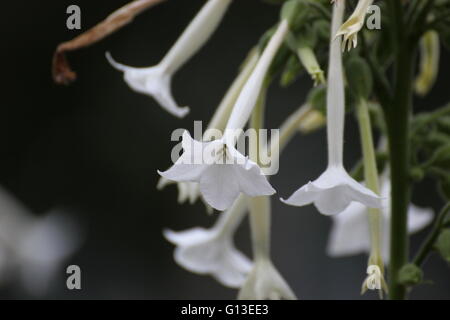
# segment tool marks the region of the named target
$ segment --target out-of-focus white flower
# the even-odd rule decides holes
[[[373,2],[373,0],[359,0],[359,1],[354,11],[347,21],[340,27],[336,34],[336,37],[343,35],[343,51],[347,47],[348,50],[357,46],[357,35],[364,25],[365,17],[369,7]]]
[[[249,118],[258,98],[268,69],[275,55],[282,43],[288,31],[288,22],[283,20],[269,42],[250,77],[243,88],[237,100],[229,119],[222,138],[211,142],[200,142],[193,140],[186,131],[183,135],[182,146],[184,152],[172,167],[164,172],[158,172],[165,178],[176,181],[190,181],[200,183],[200,191],[205,201],[215,209],[224,210],[231,206],[241,192],[251,197],[274,194],[275,190],[270,185],[258,165],[243,155],[235,148],[236,138],[236,131],[242,130]]]
[[[130,67],[116,62],[108,52],[106,56],[111,65],[124,73],[124,79],[131,89],[137,92],[151,96],[168,112],[178,117],[184,117],[189,111],[189,107],[179,107],[172,96],[171,89],[171,81],[173,74],[203,46],[218,26],[232,0],[209,0],[199,12],[161,62],[156,66],[145,68],[140,68]]]
[[[297,298],[286,282],[273,265],[270,259],[259,259],[254,262],[254,266],[247,279],[241,289],[238,296],[239,300],[279,300],[281,299],[294,300]]]
[[[286,200],[280,199],[287,204],[295,206],[302,206],[313,203],[322,214],[329,215],[337,214],[345,209],[351,202],[356,201],[361,203],[369,207],[380,207],[381,203],[380,198],[372,191],[364,187],[349,176],[343,166],[343,143],[345,104],[344,88],[342,66],[342,58],[339,41],[332,36],[331,42],[328,78],[327,103],[327,129],[328,151],[328,166],[325,172],[316,180],[305,185],[298,190]],[[332,33],[333,35],[341,23],[345,6],[345,1],[339,1],[334,4],[332,23]]]
[[[37,296],[45,293],[51,282],[58,272],[61,272],[62,264],[80,245],[80,231],[78,226],[66,215],[57,210],[51,212],[41,217],[35,216],[4,189],[0,188],[0,283],[17,278],[29,293]]]
[[[332,217],[333,224],[327,247],[327,252],[329,256],[336,257],[354,255],[362,253],[370,253],[371,247],[369,233],[369,226],[367,216],[367,208],[359,203],[354,202],[338,215]],[[384,262],[389,263],[390,223],[390,183],[388,179],[382,178],[381,192],[381,196],[387,199],[383,206],[382,213],[382,227],[381,252]],[[419,231],[429,224],[433,218],[433,211],[429,208],[421,208],[414,205],[410,204],[408,211],[408,232],[412,234]]]
[[[251,270],[252,264],[249,259],[234,247],[233,240],[233,236],[247,210],[247,196],[241,195],[235,202],[232,207],[222,214],[214,226],[209,229],[199,228],[195,228],[180,232],[176,232],[169,230],[164,231],[165,238],[177,246],[174,253],[175,261],[184,268],[192,272],[202,274],[210,274],[222,284],[226,286],[236,288],[241,286],[246,278],[247,273]]]

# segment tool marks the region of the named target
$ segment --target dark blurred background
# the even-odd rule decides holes
[[[242,60],[264,31],[278,20],[278,8],[255,0],[235,0],[213,39],[175,77],[172,88],[178,103],[191,106],[191,113],[184,119],[180,120],[163,111],[152,99],[131,91],[122,80],[122,76],[107,63],[103,52],[110,51],[117,60],[133,66],[146,66],[157,64],[205,1],[201,0],[170,0],[142,14],[130,25],[94,46],[68,55],[79,80],[67,87],[54,85],[50,75],[51,57],[57,44],[71,38],[90,27],[127,2],[123,0],[95,1],[8,1],[3,6],[4,17],[1,21],[2,101],[0,120],[0,184],[23,202],[30,210],[39,215],[55,207],[66,207],[86,230],[84,245],[66,263],[80,265],[82,272],[82,290],[68,291],[65,284],[65,267],[61,271],[44,298],[71,299],[233,299],[238,292],[223,287],[209,277],[192,274],[177,266],[172,258],[173,248],[162,236],[162,228],[180,230],[199,225],[208,226],[214,222],[214,216],[207,216],[200,201],[194,205],[177,205],[177,189],[173,185],[160,193],[155,187],[159,177],[156,171],[170,166],[171,132],[177,128],[192,129],[194,120],[209,120]],[[273,260],[300,299],[374,299],[373,292],[360,297],[359,290],[365,275],[366,255],[336,259],[327,258],[325,251],[331,220],[317,213],[312,206],[300,208],[286,206],[273,197]],[[306,137],[297,136],[283,154],[279,173],[270,180],[281,196],[286,196],[322,171],[326,164],[326,141],[323,130]],[[277,127],[287,115],[303,102],[311,81],[304,77],[286,90],[275,85],[269,92],[267,127]],[[417,299],[450,298],[450,275],[448,267],[439,257],[433,256],[425,266],[425,278],[434,284],[418,286],[410,295]],[[427,100],[417,100],[416,111],[431,109],[448,101],[449,64],[447,55],[442,63],[440,79]],[[358,131],[352,118],[347,119],[345,157],[347,167],[351,167],[360,156]],[[427,181],[415,189],[414,201],[417,205],[438,208],[442,205],[432,183]],[[82,31],[66,29],[66,8],[72,4],[80,5],[82,12]],[[0,288],[0,298],[34,298],[13,284]],[[249,230],[247,221],[238,232],[237,245],[250,255]],[[413,252],[427,232],[423,230],[411,240]]]

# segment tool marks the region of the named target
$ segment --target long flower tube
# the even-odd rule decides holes
[[[379,290],[381,298],[383,290],[387,292],[387,286],[384,279],[384,264],[381,251],[381,245],[383,230],[381,229],[383,217],[380,208],[369,208],[367,210],[370,229],[371,251],[369,256],[367,272],[368,276],[363,283],[362,288],[362,293],[369,289],[372,290],[376,289]],[[370,117],[366,97],[360,96],[357,108],[357,116],[360,130],[361,142],[363,153],[364,173],[364,177],[367,187],[375,193],[379,195],[380,191],[377,166],[374,147]]]
[[[218,26],[232,1],[233,0],[209,0],[202,8],[166,55],[158,65],[146,68],[137,68],[124,65],[116,62],[108,52],[106,56],[111,65],[124,73],[124,81],[135,91],[153,97],[165,110],[177,117],[184,117],[189,111],[189,107],[182,107],[178,106],[173,97],[171,91],[171,80],[174,73],[178,70],[206,43]]]
[[[267,72],[275,55],[283,42],[288,32],[288,21],[283,19],[264,50],[252,74],[246,83],[238,98],[225,128],[224,136],[220,139],[205,143],[194,141],[186,131],[183,136],[182,145],[184,152],[181,156],[169,170],[158,173],[167,179],[177,181],[192,181],[200,183],[200,192],[207,203],[217,210],[225,210],[230,207],[241,192],[251,197],[274,194],[275,190],[270,185],[257,164],[246,157],[235,148],[236,140],[248,120],[257,100]]]
[[[305,185],[299,189],[286,200],[280,199],[287,204],[295,206],[303,206],[313,203],[322,214],[329,215],[337,214],[341,212],[353,201],[359,202],[371,208],[377,208],[381,207],[381,201],[379,196],[372,191],[363,186],[349,176],[343,165],[343,141],[345,109],[345,104],[344,87],[342,65],[342,54],[340,48],[340,41],[333,36],[341,24],[345,6],[345,0],[340,0],[334,3],[332,23],[328,77],[327,104],[327,130],[328,152],[328,166],[325,172],[316,180]]]

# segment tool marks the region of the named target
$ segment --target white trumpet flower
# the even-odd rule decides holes
[[[379,196],[372,191],[364,187],[349,176],[343,165],[343,138],[344,128],[345,106],[344,85],[342,67],[342,58],[339,41],[332,37],[331,42],[328,77],[327,104],[327,130],[328,152],[328,166],[325,172],[316,180],[305,185],[298,190],[286,200],[280,199],[287,204],[295,206],[302,206],[313,203],[322,214],[329,215],[337,214],[342,211],[353,201],[359,202],[369,207],[373,207],[377,208],[381,206],[381,202]],[[345,1],[338,1],[334,4],[332,24],[332,34],[334,34],[341,23],[345,6]]]
[[[230,207],[241,192],[252,197],[262,195],[272,195],[275,191],[270,185],[257,164],[245,157],[234,148],[233,144],[222,139],[207,143],[198,142],[192,138],[186,130],[183,135],[182,145],[184,151],[182,155],[170,169],[164,172],[158,172],[167,179],[177,181],[192,181],[200,183],[200,191],[205,201],[215,209],[223,211]],[[212,153],[212,157],[207,153],[208,149]]]
[[[240,153],[235,147],[237,131],[242,131],[256,103],[268,69],[275,55],[282,43],[288,31],[288,22],[283,20],[269,42],[250,77],[243,88],[237,100],[226,126],[224,136],[220,139],[209,142],[200,142],[193,140],[186,131],[183,135],[182,146],[184,152],[171,168],[164,172],[158,172],[162,176],[170,180],[179,181],[191,181],[200,183],[200,191],[206,202],[214,208],[220,210],[225,210],[230,207],[241,192],[251,197],[274,194],[275,190],[271,187],[259,166]]]
[[[343,24],[336,33],[336,37],[343,35],[343,44],[342,48],[344,51],[346,47],[349,51],[353,47],[354,49],[357,45],[357,35],[364,25],[366,13],[367,13],[368,9],[373,2],[373,0],[359,0],[359,1],[354,11],[347,21]]]
[[[222,284],[228,287],[237,288],[241,286],[245,280],[252,267],[251,261],[243,254],[234,247],[233,240],[233,236],[237,228],[245,215],[247,208],[247,196],[241,195],[235,202],[232,207],[225,212],[221,214],[216,224],[211,229],[195,228],[180,232],[176,232],[169,230],[164,231],[165,238],[177,246],[174,253],[175,261],[184,268],[192,272],[202,274],[210,274]]]
[[[207,141],[211,140],[211,133],[218,130],[222,131],[225,127],[233,107],[242,89],[255,67],[259,57],[257,50],[253,48],[247,58],[241,71],[232,84],[223,98],[215,112],[203,136],[203,141]],[[171,181],[161,176],[156,189],[161,190],[170,184],[177,184],[179,192],[178,201],[179,203],[183,203],[188,200],[190,204],[195,203],[200,196],[199,184],[196,182],[179,182]],[[208,213],[212,213],[213,208],[205,202]]]
[[[136,68],[117,63],[108,52],[106,56],[111,65],[124,73],[124,80],[134,91],[151,96],[167,111],[177,117],[184,117],[189,111],[189,107],[182,107],[178,106],[173,97],[171,91],[171,80],[174,73],[182,67],[207,41],[217,28],[232,0],[209,0],[199,12],[161,62],[156,66],[145,68]]]
[[[332,217],[333,221],[333,225],[328,242],[327,253],[329,256],[336,257],[348,256],[363,253],[369,254],[371,250],[369,226],[367,219],[367,208],[359,203],[354,202],[338,215]],[[390,182],[387,178],[382,177],[381,190],[381,196],[386,199],[382,209],[382,230],[383,228],[381,243],[381,253],[383,260],[387,263],[389,262],[390,224]],[[408,211],[408,232],[411,234],[418,232],[429,224],[433,219],[433,211],[429,208],[421,208],[414,205],[410,204]]]

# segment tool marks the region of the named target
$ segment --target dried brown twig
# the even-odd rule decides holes
[[[134,17],[149,8],[165,0],[135,0],[115,11],[104,20],[95,26],[71,40],[58,45],[53,56],[52,67],[52,75],[55,83],[68,85],[76,79],[76,73],[70,68],[65,53],[69,51],[73,51],[85,47],[89,46],[101,40],[124,26],[132,21]]]

